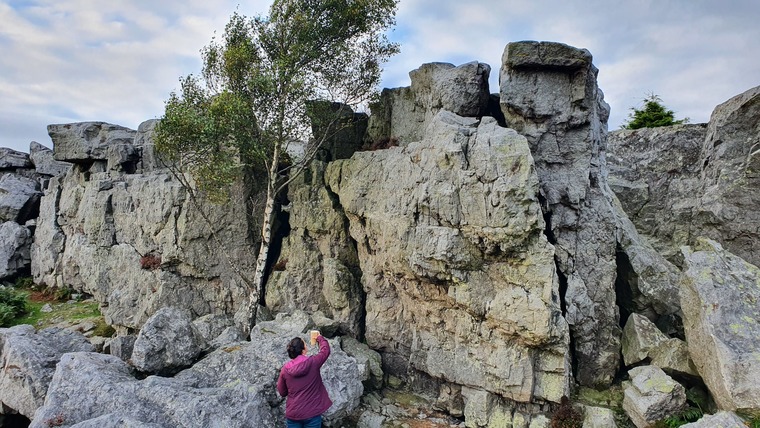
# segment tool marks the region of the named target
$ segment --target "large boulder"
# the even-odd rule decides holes
[[[251,333],[251,341],[232,344],[214,351],[192,367],[182,371],[172,378],[153,376],[138,380],[128,365],[114,356],[90,353],[67,353],[58,365],[49,389],[45,405],[35,414],[31,427],[48,427],[57,417],[68,425],[82,423],[84,427],[93,426],[95,420],[109,414],[128,415],[133,426],[175,426],[198,427],[219,426],[264,428],[281,426],[284,416],[284,400],[276,394],[276,383],[280,369],[287,360],[286,345],[293,336],[303,336],[312,323],[306,314],[296,314],[291,317],[280,316],[276,321],[259,323]],[[332,352],[322,369],[323,379],[334,403],[325,415],[327,422],[337,423],[356,408],[363,391],[356,362],[341,350],[339,340],[330,340]]]
[[[36,142],[32,141],[30,144],[30,152],[29,156],[34,166],[36,172],[43,175],[52,176],[62,175],[71,169],[72,165],[70,163],[58,161],[54,159],[54,155],[52,150]]]
[[[656,422],[678,414],[684,407],[686,403],[686,395],[683,386],[673,380],[659,368],[655,366],[643,366],[632,369],[628,372],[631,379],[630,384],[624,387],[623,408],[637,428],[652,428]]]
[[[558,43],[525,41],[509,44],[504,51],[500,76],[501,106],[507,125],[526,137],[534,160],[540,188],[541,207],[547,222],[547,233],[556,250],[557,267],[564,282],[567,319],[575,341],[575,358],[578,363],[576,378],[582,385],[603,386],[610,384],[619,367],[621,330],[615,290],[616,270],[616,214],[612,205],[612,193],[607,186],[604,147],[609,109],[596,83],[597,70],[588,51]]]
[[[48,125],[47,130],[53,142],[54,160],[76,163],[91,163],[95,161],[107,161],[109,170],[129,162],[133,164],[138,158],[133,144],[136,132],[128,128],[103,122],[83,122],[68,124],[56,124]]]
[[[750,412],[760,416],[760,345],[760,304],[760,269],[723,249],[721,245],[708,239],[700,239],[695,247],[683,247],[684,267],[680,290],[684,317],[684,327],[690,355],[719,408],[725,410]]]
[[[0,330],[0,367],[4,368],[0,372],[0,409],[8,409],[31,418],[39,407],[43,405],[47,391],[56,367],[63,354],[70,352],[93,351],[92,345],[82,334],[58,328],[49,328],[36,332],[34,327],[26,324]]]
[[[32,165],[28,154],[8,148],[2,147],[0,150],[0,170],[4,170],[9,169],[13,170],[21,168],[30,168]]]
[[[34,218],[40,202],[40,196],[39,185],[37,181],[33,179],[12,173],[3,173],[0,177],[0,221],[14,221],[20,224],[24,224],[28,220]]]
[[[131,357],[131,361],[134,367],[141,371],[156,374],[172,374],[195,363],[196,358],[207,348],[207,342],[201,333],[193,323],[188,311],[165,306],[159,310],[146,321],[136,338]]]
[[[385,372],[404,379],[420,372],[440,381],[470,386],[476,396],[491,394],[490,401],[510,400],[527,403],[537,400],[558,402],[567,392],[570,372],[567,325],[561,315],[557,277],[553,260],[553,249],[543,234],[544,224],[537,198],[538,184],[526,139],[512,130],[501,128],[493,118],[465,118],[442,109],[434,118],[421,141],[392,149],[355,153],[352,158],[329,163],[325,181],[348,217],[350,237],[357,243],[363,288],[366,293],[366,344],[382,353]]]
[[[10,221],[0,224],[0,279],[14,276],[21,272],[26,272],[29,267],[31,262],[30,255],[30,249],[32,241],[32,236],[30,230],[26,227],[22,226],[15,222]]]
[[[103,144],[125,145],[134,133],[119,127],[86,124],[54,125],[54,152],[72,153],[61,157],[76,163],[69,173],[51,178],[41,202],[32,250],[32,274],[36,283],[52,286],[68,286],[91,295],[103,305],[107,322],[123,334],[136,330],[161,307],[170,306],[190,310],[193,318],[211,313],[232,315],[241,312],[240,324],[245,317],[248,288],[242,275],[250,275],[254,270],[256,242],[244,214],[250,210],[249,199],[255,195],[239,184],[232,192],[234,196],[227,204],[215,205],[200,199],[191,199],[186,189],[166,168],[158,168],[154,160],[136,159],[129,172],[123,169],[107,170],[107,151]],[[152,154],[152,132],[156,123],[150,122],[141,127],[136,153]]]
[[[401,146],[424,138],[426,128],[440,110],[446,110],[465,117],[480,117],[486,115],[490,96],[488,83],[490,71],[490,65],[477,62],[470,62],[456,67],[447,63],[432,63],[424,64],[419,68],[410,72],[411,86],[400,88],[383,90],[379,101],[371,106],[372,114],[370,118],[367,139],[371,142],[383,139],[396,138]]]

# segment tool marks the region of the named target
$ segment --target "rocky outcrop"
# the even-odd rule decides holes
[[[690,355],[720,409],[760,413],[760,343],[760,325],[758,321],[760,317],[760,269],[723,249],[718,243],[705,239],[700,239],[695,247],[684,247],[684,271],[680,288],[684,320],[684,326]]]
[[[4,222],[13,221],[23,225],[29,220],[36,217],[36,207],[39,203],[40,196],[39,185],[37,181],[31,178],[12,173],[3,173],[0,177],[0,221]]]
[[[285,346],[293,336],[301,336],[313,324],[306,314],[295,314],[290,317],[280,316],[276,321],[259,323],[251,333],[251,342],[241,342],[218,349],[190,368],[182,371],[172,378],[153,376],[138,380],[127,364],[114,356],[79,352],[65,354],[56,368],[44,405],[35,414],[31,427],[44,427],[80,424],[91,426],[106,415],[127,415],[136,426],[178,426],[197,427],[222,426],[275,428],[283,424],[284,400],[277,395],[275,387],[279,371],[287,359]],[[322,376],[334,403],[325,415],[327,422],[339,421],[358,406],[359,398],[363,391],[356,362],[341,350],[339,340],[330,340],[332,352],[322,369]]]
[[[575,341],[575,358],[578,363],[577,379],[584,385],[607,385],[619,367],[620,331],[615,289],[616,261],[615,217],[604,180],[606,174],[603,155],[609,108],[596,84],[597,69],[592,65],[592,55],[587,51],[556,43],[542,42],[509,43],[504,52],[500,77],[502,109],[507,125],[527,137],[539,177],[542,208],[547,219],[547,232],[556,249],[555,257],[563,283],[567,319]]]
[[[488,83],[490,67],[487,63],[471,62],[456,67],[447,63],[432,63],[424,64],[419,68],[410,72],[411,86],[393,89],[384,89],[378,102],[371,106],[372,114],[369,120],[367,140],[371,142],[383,139],[396,138],[401,146],[424,138],[426,128],[440,110],[446,110],[465,117],[480,117],[487,114],[490,95]]]
[[[0,170],[24,168],[31,168],[32,166],[29,155],[9,148],[0,148]]]
[[[632,382],[624,388],[623,408],[636,426],[640,428],[646,428],[653,427],[656,422],[678,414],[684,407],[686,403],[686,397],[684,387],[673,380],[657,367],[653,366],[643,366],[632,369],[628,372]]]
[[[92,345],[82,334],[57,328],[49,328],[36,332],[34,327],[26,324],[5,329],[0,329],[0,397],[0,408],[5,409],[1,413],[19,413],[31,418],[37,409],[42,406],[57,363],[66,352],[93,351]]]
[[[207,203],[194,204],[183,187],[153,156],[151,133],[156,121],[148,121],[136,132],[108,124],[92,123],[50,126],[56,159],[74,162],[72,170],[65,175],[52,178],[40,205],[40,215],[32,249],[32,273],[36,283],[52,286],[69,286],[92,295],[102,304],[107,321],[125,333],[137,329],[162,306],[173,306],[189,310],[194,317],[211,313],[235,314],[245,305],[247,293],[245,282],[238,273],[252,272],[254,242],[247,223],[248,195],[245,191],[232,192],[239,196],[222,207]]]
[[[385,371],[402,378],[420,371],[439,380],[468,386],[477,399],[465,400],[465,414],[484,404],[480,398],[494,404],[503,398],[513,402],[558,401],[567,391],[570,372],[567,325],[561,315],[557,279],[553,261],[553,251],[542,232],[545,227],[536,196],[538,183],[526,140],[513,131],[499,127],[494,118],[468,119],[441,109],[427,129],[424,139],[401,148],[356,153],[352,158],[329,164],[325,181],[347,215],[351,237],[356,242],[366,298],[366,344],[382,353]]]
[[[760,86],[734,97],[714,109],[709,124],[688,125],[614,132],[609,137],[610,184],[620,198],[626,212],[639,230],[669,259],[678,261],[680,257],[679,246],[694,244],[699,236],[704,236],[716,241],[735,254],[756,265],[760,264],[760,236],[758,232],[760,225],[760,199],[758,199],[760,142],[757,137],[760,130],[757,119],[760,114]]]
[[[56,161],[52,150],[34,141],[30,143],[30,152],[29,156],[34,166],[35,172],[42,175],[53,176],[63,175],[70,170],[72,165],[67,162]]]

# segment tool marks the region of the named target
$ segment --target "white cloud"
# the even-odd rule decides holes
[[[474,60],[490,63],[492,91],[496,91],[502,51],[508,42],[528,39],[557,41],[590,50],[600,71],[599,83],[613,109],[609,128],[616,129],[627,115],[629,109],[650,92],[657,93],[679,117],[690,116],[693,122],[707,121],[714,106],[760,83],[760,55],[756,40],[760,40],[760,27],[754,22],[760,11],[760,5],[753,0],[736,0],[728,7],[714,2],[675,0],[667,2],[644,0],[633,2],[606,1],[482,0],[474,3],[449,0],[400,0],[397,29],[391,37],[401,43],[401,53],[385,66],[384,85],[389,86],[409,85],[408,72],[426,62],[439,61],[457,64]],[[200,72],[200,49],[210,41],[215,31],[220,34],[233,10],[249,16],[265,12],[270,1],[256,0],[239,6],[231,0],[212,2],[204,0],[141,0],[106,2],[91,0],[0,0],[0,141],[0,145],[27,151],[30,139],[49,145],[45,127],[49,123],[101,120],[135,128],[143,120],[160,116],[168,93],[177,88],[179,76]]]

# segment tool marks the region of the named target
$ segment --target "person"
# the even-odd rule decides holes
[[[307,356],[307,346],[303,339],[299,337],[293,338],[287,346],[287,352],[291,360],[284,364],[280,372],[277,383],[277,389],[280,395],[286,398],[286,428],[320,428],[322,424],[322,415],[333,404],[323,383],[320,370],[330,354],[330,347],[328,342],[321,334],[317,333],[316,341],[319,347],[318,354],[311,356]]]

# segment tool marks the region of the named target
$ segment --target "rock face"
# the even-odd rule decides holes
[[[32,238],[29,229],[12,221],[0,223],[0,279],[13,276],[29,266],[31,261],[30,256],[30,250]]]
[[[215,426],[272,428],[281,426],[284,416],[284,400],[277,395],[275,387],[280,368],[287,360],[285,345],[294,336],[301,336],[312,323],[306,315],[298,314],[291,317],[279,317],[277,321],[260,323],[251,333],[251,341],[233,344],[213,352],[192,367],[181,372],[172,378],[150,376],[142,380],[136,379],[127,364],[114,356],[79,352],[66,354],[56,368],[45,403],[35,414],[31,427],[50,427],[60,420],[62,425],[91,426],[106,415],[128,415],[133,426],[171,426],[204,427]],[[356,362],[342,351],[338,340],[331,340],[332,353],[323,367],[322,375],[334,404],[325,415],[326,421],[338,421],[357,406],[363,391]]]
[[[760,269],[725,250],[716,242],[701,238],[696,246],[683,248],[685,268],[681,284],[681,295],[684,318],[684,326],[690,354],[698,370],[720,409],[760,412],[760,343],[757,339],[760,335],[760,305]]]
[[[557,265],[565,286],[566,316],[575,340],[575,357],[579,364],[577,378],[584,385],[604,385],[610,382],[619,365],[620,332],[618,308],[615,304],[616,253],[615,218],[604,180],[606,175],[603,154],[609,108],[596,84],[597,69],[593,66],[591,54],[587,51],[556,43],[540,42],[509,43],[504,53],[500,78],[502,110],[508,125],[527,137],[535,162],[540,185],[542,208],[547,218],[547,229],[556,250]]]
[[[0,405],[4,411],[0,413],[8,413],[7,408],[31,418],[37,409],[42,406],[57,363],[66,352],[92,351],[93,347],[82,334],[55,328],[46,329],[37,333],[31,325],[21,325],[5,329],[0,329],[0,366],[4,369],[0,370]]]
[[[679,246],[694,244],[699,236],[705,236],[716,241],[733,253],[756,265],[760,264],[760,209],[760,197],[756,190],[760,184],[760,147],[757,138],[760,128],[757,118],[760,114],[760,87],[755,87],[716,107],[707,125],[687,125],[630,131],[618,131],[610,134],[609,143],[610,183],[636,227],[664,254],[672,260],[680,257]]]
[[[189,310],[193,316],[215,313],[235,314],[246,303],[247,287],[231,266],[243,272],[252,272],[254,242],[246,223],[247,196],[243,191],[233,192],[241,197],[221,207],[210,204],[194,205],[181,184],[155,160],[151,135],[155,120],[141,125],[138,132],[102,123],[50,125],[56,159],[74,162],[72,170],[65,175],[52,178],[40,204],[40,215],[32,249],[32,273],[36,283],[54,286],[69,286],[92,295],[104,306],[107,322],[126,332],[138,328],[161,307],[172,306]],[[198,209],[203,209],[210,222],[204,221]]]
[[[384,89],[379,102],[371,106],[372,114],[369,121],[368,140],[373,141],[384,138],[396,138],[401,145],[421,140],[429,123],[441,109],[466,117],[479,117],[487,114],[490,95],[488,83],[490,67],[487,63],[471,62],[456,67],[447,63],[427,63],[409,73],[411,80],[411,87]]]
[[[567,391],[570,372],[567,326],[560,312],[557,278],[552,260],[553,251],[542,232],[545,227],[536,196],[538,183],[526,140],[513,131],[499,127],[494,118],[468,119],[441,109],[430,124],[423,139],[401,148],[355,153],[352,158],[331,163],[326,170],[326,182],[348,217],[350,235],[357,245],[366,299],[366,343],[383,354],[384,369],[397,377],[422,372],[438,380],[467,385],[490,402],[502,398],[522,402],[534,400],[558,401]],[[469,400],[474,410],[483,400]]]

